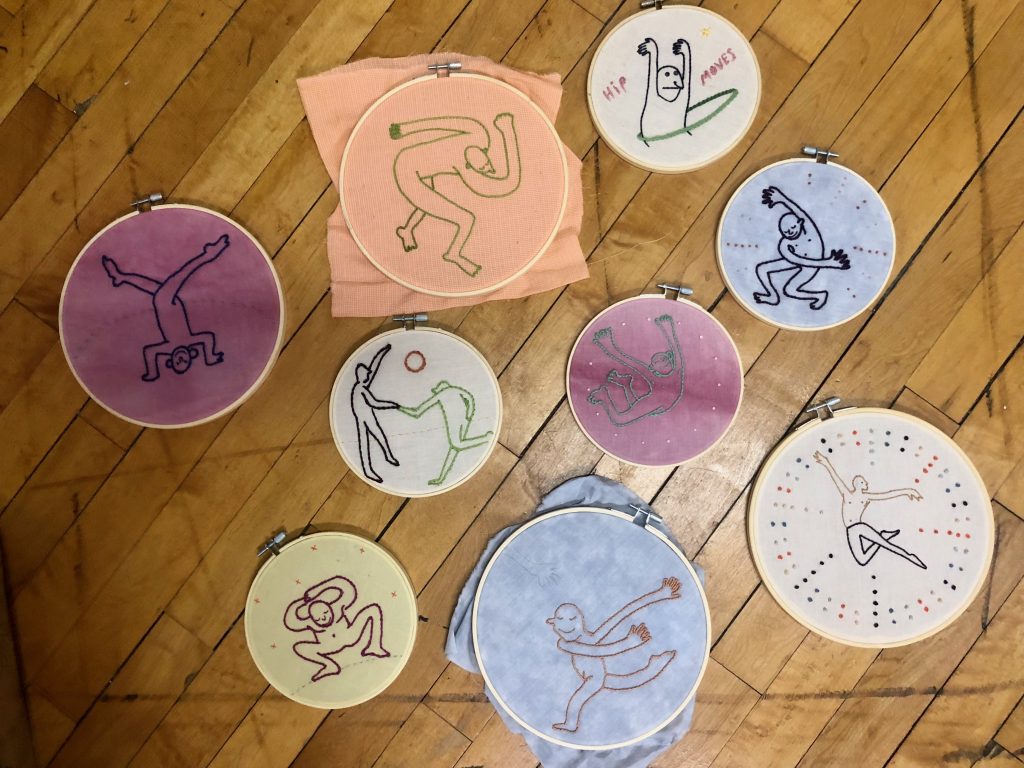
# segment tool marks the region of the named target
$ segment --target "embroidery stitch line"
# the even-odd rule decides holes
[[[570,655],[571,662],[582,683],[571,695],[565,709],[565,717],[562,722],[551,724],[553,729],[573,733],[579,730],[583,707],[603,690],[629,691],[642,687],[657,678],[674,659],[677,652],[673,650],[650,656],[644,666],[626,674],[608,673],[605,659],[620,655],[643,646],[653,638],[645,623],[631,625],[625,636],[611,642],[604,642],[627,618],[641,610],[662,601],[680,598],[681,581],[674,577],[663,578],[660,587],[635,599],[617,611],[593,631],[587,629],[583,613],[574,603],[563,603],[546,622],[558,637],[557,648]]]
[[[626,367],[627,373],[611,367],[606,376],[607,384],[588,390],[587,401],[603,408],[610,421],[617,426],[626,426],[646,418],[670,412],[683,397],[685,386],[685,362],[675,329],[673,318],[666,313],[652,320],[664,338],[666,349],[653,355],[649,362],[643,362],[623,350],[616,341],[612,327],[602,328],[595,332],[592,341],[613,363]],[[619,399],[624,402],[624,407],[619,408]]]
[[[341,673],[341,667],[333,656],[347,649],[356,646],[369,629],[369,635],[360,652],[361,657],[389,658],[391,654],[383,645],[384,618],[381,606],[374,602],[363,606],[350,620],[346,613],[357,601],[357,588],[351,580],[343,576],[335,575],[308,588],[302,595],[287,606],[282,620],[285,627],[292,632],[312,632],[313,639],[294,643],[291,648],[297,656],[318,666],[311,678],[312,683]]]
[[[141,274],[123,271],[114,259],[106,255],[101,256],[101,264],[116,289],[125,284],[151,296],[154,315],[162,341],[143,346],[145,373],[141,376],[143,382],[153,382],[160,378],[160,358],[167,358],[164,365],[179,375],[185,374],[201,353],[206,366],[218,365],[224,361],[224,354],[217,350],[215,333],[208,331],[194,332],[191,327],[184,299],[179,295],[186,282],[196,271],[218,259],[230,244],[228,234],[223,234],[214,242],[205,244],[201,252],[187,261],[162,281]]]
[[[846,526],[848,546],[856,562],[862,566],[867,565],[880,551],[884,550],[904,559],[923,570],[928,568],[920,557],[892,542],[901,530],[878,530],[862,520],[872,502],[884,501],[904,496],[917,503],[924,498],[918,491],[908,488],[871,493],[867,480],[861,475],[855,475],[848,484],[842,479],[827,457],[819,451],[815,451],[812,458],[827,471],[842,498],[841,515]]]
[[[405,143],[396,155],[392,167],[394,181],[400,193],[414,208],[404,224],[394,230],[406,254],[419,248],[414,231],[427,215],[453,225],[456,232],[441,258],[457,267],[470,277],[476,277],[483,267],[463,254],[477,219],[474,213],[437,191],[435,178],[439,176],[455,176],[475,195],[484,198],[503,198],[517,191],[521,182],[521,158],[514,118],[508,111],[494,117],[493,124],[501,138],[503,146],[502,171],[497,168],[491,155],[492,137],[487,127],[479,120],[462,116],[442,116],[390,123],[389,138]],[[431,162],[431,155],[437,151],[436,144],[447,142],[445,159]],[[422,139],[416,135],[429,134]]]

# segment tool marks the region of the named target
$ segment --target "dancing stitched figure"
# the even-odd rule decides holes
[[[552,725],[554,729],[575,733],[580,726],[580,718],[584,705],[602,690],[632,690],[643,686],[658,677],[675,657],[676,652],[672,650],[650,656],[645,665],[627,674],[612,674],[607,671],[606,659],[638,648],[652,640],[652,635],[644,623],[632,625],[623,637],[611,641],[607,640],[625,619],[644,608],[665,600],[679,599],[681,583],[677,578],[663,578],[660,588],[634,599],[593,630],[587,630],[583,613],[574,603],[561,604],[546,622],[558,636],[557,648],[570,655],[573,667],[582,682],[569,699],[563,721]]]
[[[210,366],[223,362],[223,354],[217,350],[215,334],[209,331],[195,332],[191,328],[184,300],[179,294],[187,280],[202,267],[216,260],[230,245],[228,235],[224,234],[214,242],[205,244],[201,253],[191,258],[161,282],[145,275],[123,271],[114,259],[106,255],[102,256],[101,264],[115,287],[126,284],[152,297],[152,305],[157,325],[162,337],[161,341],[143,347],[145,370],[141,380],[148,382],[157,380],[160,375],[160,358],[167,358],[165,365],[179,375],[185,373],[201,352],[205,365]]]
[[[317,665],[318,669],[311,677],[312,682],[341,673],[341,667],[333,656],[344,650],[356,646],[366,636],[360,655],[364,657],[388,658],[392,654],[383,647],[383,613],[379,604],[371,603],[363,607],[350,619],[346,612],[357,602],[357,591],[353,582],[342,576],[334,576],[308,588],[302,596],[288,605],[283,620],[285,627],[294,632],[311,632],[313,639],[294,643],[292,648],[296,655]]]
[[[476,276],[482,267],[462,254],[476,222],[476,214],[443,195],[438,188],[439,177],[449,176],[461,181],[470,192],[482,198],[506,197],[518,189],[521,178],[519,147],[513,116],[509,113],[501,113],[494,118],[493,125],[502,139],[502,152],[494,152],[490,131],[482,122],[468,117],[432,117],[390,124],[390,138],[403,144],[395,158],[393,168],[394,180],[400,192],[414,208],[406,222],[395,230],[405,252],[411,252],[419,247],[414,231],[427,215],[455,226],[455,233],[440,258],[457,266],[469,276]],[[496,158],[502,167],[496,167]]]
[[[911,489],[898,489],[880,492],[869,491],[868,481],[861,475],[854,476],[849,485],[841,478],[827,457],[818,450],[813,455],[814,460],[826,469],[842,498],[841,514],[847,529],[848,545],[853,556],[860,565],[865,566],[883,549],[923,569],[928,568],[919,556],[895,544],[892,540],[899,534],[900,530],[878,530],[862,520],[872,502],[889,500],[904,496],[913,501],[921,501],[923,497],[918,491]]]
[[[809,214],[778,188],[771,185],[762,191],[762,203],[770,208],[781,206],[786,210],[780,217],[777,225],[781,236],[777,246],[778,258],[759,263],[756,268],[756,276],[764,291],[752,294],[755,301],[760,304],[779,305],[781,297],[772,280],[773,275],[785,273],[790,274],[782,288],[782,294],[789,298],[809,302],[810,309],[817,310],[824,307],[829,297],[828,291],[807,289],[807,285],[816,278],[821,269],[850,270],[849,257],[840,249],[833,249],[828,257],[824,256],[825,246],[821,233]]]

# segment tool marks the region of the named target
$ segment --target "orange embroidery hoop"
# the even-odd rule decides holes
[[[397,86],[380,97],[356,123],[342,156],[339,178],[341,210],[354,243],[373,266],[399,284],[425,294],[447,298],[485,295],[505,286],[527,272],[548,249],[559,231],[568,202],[569,182],[565,150],[551,120],[525,94],[507,83],[480,74],[451,72],[457,65],[439,65],[437,75],[427,75]],[[553,191],[542,173],[520,173],[517,188],[479,195],[470,183],[490,188],[511,177],[509,133],[514,134],[515,157],[519,157],[520,134],[546,156],[538,162],[557,164],[561,185]],[[526,246],[501,219],[506,208],[513,219],[517,212],[542,223],[542,231]],[[450,113],[474,110],[477,102],[498,104],[502,104],[485,117]],[[504,145],[505,175],[498,173],[493,146]],[[412,108],[413,97],[417,105],[441,104],[440,115],[421,115],[423,107]],[[507,254],[518,245],[527,251],[512,260]],[[474,88],[481,93],[471,99],[466,93]],[[513,114],[515,120],[499,120],[505,113]],[[451,160],[439,154],[452,151]]]

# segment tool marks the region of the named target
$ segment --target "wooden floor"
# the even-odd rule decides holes
[[[674,177],[650,175],[620,161],[597,137],[585,105],[586,67],[602,34],[637,5],[611,0],[0,0],[0,536],[38,763],[59,766],[535,766],[521,739],[509,735],[482,695],[481,680],[447,664],[442,647],[457,591],[491,533],[529,514],[541,494],[568,477],[593,471],[622,480],[654,503],[706,573],[715,643],[690,734],[656,766],[1024,766],[1024,229],[1024,3],[1007,0],[708,0],[750,37],[762,67],[765,91],[753,128],[734,152],[702,171]],[[522,69],[560,72],[566,89],[557,129],[583,164],[586,212],[582,239],[593,277],[566,290],[432,316],[478,346],[500,375],[507,416],[498,449],[475,479],[444,496],[407,502],[383,495],[347,472],[330,437],[326,398],[342,360],[385,321],[330,318],[324,223],[338,202],[312,140],[293,81],[351,59],[412,54],[429,48],[485,55]],[[993,496],[999,538],[990,583],[960,621],[926,642],[881,653],[842,647],[809,634],[778,608],[760,583],[746,547],[745,494],[759,463],[808,401],[837,393],[849,404],[895,405],[944,429],[973,457]],[[265,386],[231,417],[185,431],[144,431],[118,420],[87,399],[64,362],[55,327],[60,287],[73,258],[92,234],[151,191],[231,212],[274,254],[288,305],[286,347]],[[329,713],[294,704],[267,687],[246,651],[241,613],[259,542],[272,532],[343,526],[377,537],[403,561],[419,594],[420,634],[411,664],[385,695],[354,709]],[[898,241],[895,277],[874,312],[826,333],[778,332],[747,315],[724,291],[712,242],[724,202],[744,177],[806,143],[829,146],[880,190],[894,215]],[[604,306],[666,280],[687,283],[737,339],[746,371],[746,396],[736,425],[715,450],[683,469],[635,469],[610,461],[582,437],[565,402],[563,371],[570,345],[586,321]]]

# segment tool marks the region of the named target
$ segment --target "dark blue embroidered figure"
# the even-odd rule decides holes
[[[141,380],[148,382],[158,380],[160,373],[160,358],[166,358],[165,365],[178,374],[185,374],[202,350],[204,364],[211,366],[223,362],[223,353],[217,351],[215,334],[208,331],[194,332],[190,325],[185,304],[179,293],[188,278],[203,266],[217,259],[230,244],[228,235],[224,234],[214,242],[205,244],[201,253],[188,260],[162,282],[137,273],[123,272],[113,259],[105,255],[100,259],[115,288],[127,284],[151,296],[157,325],[162,335],[162,341],[144,346],[143,351],[145,370]]]
[[[383,359],[391,349],[391,344],[387,344],[375,353],[369,365],[358,363],[355,368],[355,381],[351,390],[350,403],[356,427],[361,466],[364,475],[375,482],[382,483],[383,479],[373,467],[371,452],[372,442],[376,442],[383,453],[386,463],[396,467],[401,466],[390,447],[387,436],[377,418],[376,410],[400,409],[398,402],[378,399],[370,390]]]

